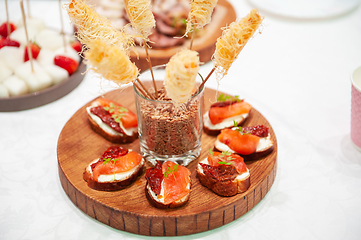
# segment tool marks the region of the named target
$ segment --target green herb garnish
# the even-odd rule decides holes
[[[116,175],[115,170],[115,162],[121,159],[117,158],[103,158],[103,165],[107,164],[108,163],[112,162],[113,167],[114,179],[115,180],[116,180],[115,177],[115,173]]]
[[[167,178],[169,174],[171,174],[175,177],[174,178],[176,182],[176,178],[174,173],[178,170],[178,166],[180,165],[177,164],[175,165],[173,165],[172,169],[169,167],[167,167],[166,171],[164,173],[164,178]]]
[[[223,94],[220,94],[218,98],[217,97],[217,101],[222,102],[226,102],[224,101],[230,100],[239,102],[242,100],[240,100],[238,95],[233,96],[235,97],[231,96],[227,96]]]
[[[237,125],[239,124],[237,122],[233,120],[234,126],[234,128],[237,128],[235,130],[239,132],[241,135],[246,134],[250,134],[250,132],[244,132],[242,127]]]
[[[108,112],[113,115],[111,117],[116,121],[114,122],[120,123],[121,119],[124,115],[125,112],[129,112],[127,111],[129,110],[121,106],[117,106],[110,102],[109,107],[104,107],[104,110],[108,111]],[[112,114],[117,111],[119,113]]]
[[[234,163],[229,162],[225,162],[219,161],[218,164],[228,165],[232,165]]]
[[[207,151],[209,151],[209,155],[210,153],[213,157],[214,155],[214,153],[211,148]]]
[[[222,152],[220,156],[222,158],[228,161],[230,161],[234,159],[231,155],[233,154],[227,150],[227,151]]]

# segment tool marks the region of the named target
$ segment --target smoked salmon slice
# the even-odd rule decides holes
[[[105,157],[100,158],[99,161],[92,165],[93,179],[97,182],[100,175],[109,175],[119,173],[126,172],[137,166],[141,161],[143,156],[138,153],[132,151],[125,154],[123,154],[125,153],[120,151],[120,153],[112,154],[113,155],[108,155],[103,154],[103,156],[105,155]]]
[[[191,172],[185,167],[170,161],[165,161],[162,166],[162,171],[164,175],[163,183],[164,195],[164,205],[169,204],[182,198],[186,196],[190,192],[190,188],[186,188],[190,183],[190,176]]]
[[[227,152],[213,152],[208,154],[208,158],[207,158],[209,165],[214,166],[218,166],[222,164],[227,165],[231,165],[235,167],[238,173],[239,174],[243,174],[241,173],[247,172],[247,167],[245,163],[244,164],[244,160],[241,156]]]
[[[244,155],[248,155],[251,154],[256,151],[258,143],[260,139],[260,137],[251,134],[247,134],[241,133],[237,130],[227,129],[225,129],[221,131],[221,132],[217,137],[218,141],[225,144],[231,149],[237,153]]]
[[[214,125],[222,122],[224,119],[243,114],[248,113],[249,113],[252,107],[251,105],[243,101],[237,102],[238,101],[234,101],[232,102],[223,104],[219,103],[211,107],[209,111],[209,117],[212,124]]]
[[[116,117],[118,116],[120,119],[124,128],[129,128],[136,127],[138,126],[137,117],[133,112],[128,109],[124,107],[118,103],[108,99],[100,98],[96,100],[102,105],[102,106],[106,108],[108,112]]]

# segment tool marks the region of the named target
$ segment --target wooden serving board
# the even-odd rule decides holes
[[[246,162],[251,174],[251,187],[244,193],[229,197],[220,197],[200,184],[195,171],[198,161],[207,157],[208,148],[212,148],[216,137],[209,136],[203,133],[202,138],[202,149],[200,158],[190,163],[188,167],[192,173],[191,177],[192,185],[190,198],[187,204],[179,208],[173,209],[158,209],[150,205],[145,195],[145,189],[146,181],[143,173],[135,182],[125,189],[111,192],[97,191],[89,188],[83,178],[83,172],[86,166],[94,159],[99,158],[109,146],[114,145],[92,131],[88,122],[86,109],[90,102],[76,112],[66,124],[59,136],[57,150],[60,181],[65,192],[76,206],[91,217],[107,225],[120,230],[142,235],[155,236],[175,236],[192,234],[207,231],[227,224],[242,216],[256,205],[269,191],[275,179],[277,164],[277,141],[273,129],[265,118],[257,110],[252,109],[249,119],[245,122],[244,126],[262,124],[268,126],[275,145],[272,153],[262,159]],[[134,100],[134,91],[132,86],[106,93],[104,97],[117,101],[136,113],[136,108]],[[205,111],[210,108],[210,100],[214,100],[216,91],[206,88],[204,94]],[[123,146],[139,152],[139,139],[134,142]],[[148,162],[146,168],[151,166]]]
[[[227,26],[231,23],[236,20],[236,13],[232,5],[225,0],[219,0],[216,7],[210,23],[204,28],[202,36],[194,39],[192,50],[199,52],[200,61],[205,63],[211,60],[211,58],[215,51],[217,38],[222,35],[222,28]],[[159,65],[166,64],[172,56],[182,49],[190,47],[190,40],[187,40],[181,45],[169,48],[161,49],[149,49],[149,55],[153,66]],[[149,64],[147,60],[145,50],[141,47],[135,47],[135,52],[131,52],[131,59],[141,71],[143,71],[149,68]]]

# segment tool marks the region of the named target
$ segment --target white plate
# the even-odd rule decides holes
[[[251,4],[260,10],[281,16],[286,17],[300,19],[320,19],[334,17],[344,14],[350,11],[359,5],[360,0],[248,0]]]

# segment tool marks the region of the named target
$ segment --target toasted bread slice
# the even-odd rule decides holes
[[[214,136],[218,135],[221,131],[222,129],[229,128],[233,128],[234,126],[234,122],[236,122],[238,126],[240,126],[246,121],[249,116],[250,112],[232,117],[229,118],[224,120],[220,123],[213,125],[215,124],[212,124],[209,118],[208,111],[203,115],[203,129],[206,134]]]
[[[250,174],[248,168],[246,173],[239,174],[233,179],[225,179],[219,180],[210,176],[206,174],[205,173],[201,164],[200,163],[206,164],[209,165],[207,158],[206,158],[199,163],[198,162],[197,169],[197,176],[199,179],[200,183],[211,190],[217,194],[221,196],[233,196],[239,193],[245,192],[250,186]]]
[[[91,113],[91,108],[99,106],[100,104],[96,99],[90,106],[86,108],[88,115],[89,122],[92,129],[97,133],[109,141],[113,143],[130,143],[134,141],[138,136],[138,130],[137,128],[133,128],[125,129],[120,122],[120,127],[121,127],[123,131],[122,133],[117,131],[116,131],[106,124],[97,116]]]
[[[169,161],[165,161],[162,165],[158,160],[154,167],[147,169],[145,176],[147,183],[145,187],[145,192],[147,197],[150,204],[158,208],[175,208],[180,207],[184,205],[188,202],[190,194],[191,184],[191,180],[190,176],[191,172],[185,167]]]
[[[106,174],[100,175],[96,181],[93,177],[93,174],[91,165],[99,161],[99,158],[94,160],[89,164],[86,167],[83,173],[83,178],[87,183],[89,187],[96,190],[107,191],[114,191],[122,189],[126,187],[135,181],[139,175],[141,175],[143,171],[143,167],[145,162],[144,158],[135,166],[131,169],[125,172],[116,173],[112,174]]]
[[[188,202],[190,194],[189,192],[186,196],[169,204],[164,204],[164,201],[162,201],[162,198],[158,198],[158,195],[153,192],[150,187],[148,183],[147,182],[145,189],[146,196],[150,203],[157,208],[163,208],[161,209],[168,208],[176,208],[180,207],[184,205]],[[189,186],[189,190],[191,186],[191,184],[190,183]]]
[[[243,157],[245,161],[250,160],[255,160],[263,157],[267,155],[273,151],[274,145],[273,141],[270,136],[270,134],[269,133],[267,137],[262,137],[258,143],[256,151],[248,155],[244,155],[236,152],[230,148],[225,144],[221,142],[217,139],[214,144],[214,150],[221,152],[225,152],[228,151],[228,152],[237,154]]]

